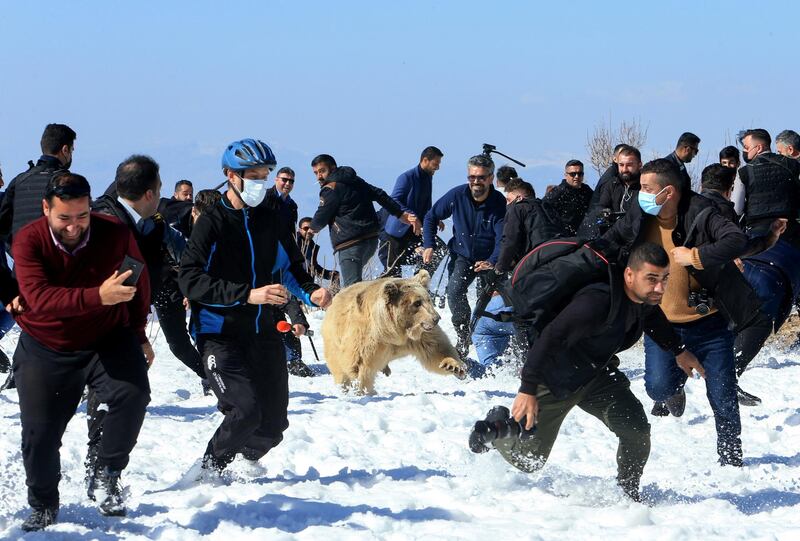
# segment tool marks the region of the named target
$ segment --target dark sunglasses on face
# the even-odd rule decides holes
[[[491,176],[489,175],[472,175],[467,177],[469,182],[482,182],[489,178]]]
[[[574,178],[577,177],[582,177],[584,176],[584,172],[568,172],[567,175]]]
[[[277,180],[280,180],[286,183],[294,183],[295,181],[295,179],[294,178],[284,177],[277,177],[276,181]]]
[[[300,228],[302,231],[307,231],[311,229],[310,226],[304,226]]]

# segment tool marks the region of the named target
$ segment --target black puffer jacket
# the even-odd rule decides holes
[[[718,310],[737,328],[745,326],[760,314],[759,309],[761,303],[732,260],[747,253],[748,247],[748,237],[732,222],[720,214],[709,199],[690,191],[682,195],[678,210],[678,223],[672,235],[675,246],[684,246],[688,248],[698,248],[702,271],[688,266],[689,273],[714,297]],[[611,245],[603,250],[621,265],[625,264],[632,248],[645,240],[645,219],[653,218],[643,212],[637,200],[628,211],[603,237]]]
[[[581,184],[579,188],[574,188],[567,183],[565,179],[560,184],[544,196],[543,202],[550,204],[558,213],[560,220],[569,236],[575,236],[589,208],[591,200],[593,196],[593,191],[587,184]]]
[[[42,203],[47,185],[55,172],[63,169],[61,162],[55,157],[44,155],[39,158],[35,166],[16,176],[8,185],[5,196],[0,206],[0,237],[8,241],[10,246],[14,236],[19,229],[43,215],[42,210]]]
[[[538,199],[529,196],[507,206],[503,228],[503,234],[500,244],[500,252],[495,267],[498,272],[503,273],[512,270],[522,257],[535,247],[542,243],[564,235],[564,231],[556,212],[546,204]]]
[[[371,185],[359,177],[353,168],[344,166],[338,168],[329,175],[320,192],[320,203],[311,223],[311,228],[317,232],[327,226],[330,228],[331,243],[335,252],[363,240],[376,237],[382,228],[373,204],[374,200],[391,214],[400,218],[403,212],[399,204],[395,201],[383,190]]]

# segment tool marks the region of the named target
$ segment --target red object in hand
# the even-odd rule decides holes
[[[280,321],[276,324],[276,328],[279,332],[284,333],[286,333],[292,330],[292,326],[289,322],[285,321]]]

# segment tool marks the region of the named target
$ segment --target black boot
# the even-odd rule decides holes
[[[211,385],[207,378],[203,378],[202,380],[201,378],[201,384],[204,397],[205,396],[210,396],[213,394],[213,390]]]
[[[457,342],[455,348],[457,351],[461,360],[467,359],[471,342],[469,335],[463,334],[459,334]]]
[[[14,389],[16,388],[13,371],[10,371],[5,381],[0,387],[0,391]]]
[[[292,375],[302,377],[314,377],[316,374],[313,369],[312,369],[301,360],[303,359],[294,359],[287,364],[288,372]]]
[[[718,445],[719,464],[723,466],[743,467],[743,453],[740,438],[735,438],[729,441],[724,441],[718,440]]]
[[[6,373],[10,371],[11,363],[5,352],[0,349],[0,373]]]
[[[52,524],[56,523],[59,509],[56,505],[55,507],[47,507],[39,509],[34,509],[21,526],[21,530],[28,532],[41,530]]]
[[[737,397],[739,405],[748,407],[757,406],[761,404],[762,400],[758,397],[744,391],[737,385]]]
[[[207,472],[213,473],[217,475],[221,475],[225,468],[232,462],[235,457],[235,455],[224,457],[217,457],[213,452],[212,442],[209,442],[201,462],[201,468]]]
[[[669,416],[669,410],[666,405],[664,401],[655,401],[651,413],[654,416],[662,416],[664,417]]]
[[[665,400],[664,402],[670,414],[676,417],[681,417],[685,411],[686,401],[686,396],[684,388],[680,388],[676,393]]]
[[[84,463],[85,469],[85,484],[88,498],[92,501],[96,500],[95,492],[99,485],[101,475],[101,471],[97,464],[99,448],[99,444],[91,444],[88,446],[87,455]]]
[[[105,497],[99,506],[99,512],[105,516],[125,516],[127,511],[124,499],[123,489],[121,483],[121,471],[117,470],[112,470],[105,466],[101,471],[100,480],[101,486],[105,493]]]
[[[620,487],[628,498],[637,503],[641,503],[642,500],[639,488],[639,480],[637,479],[635,480],[628,479],[624,480],[618,480],[617,482]]]

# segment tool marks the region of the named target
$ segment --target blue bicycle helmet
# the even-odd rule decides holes
[[[221,163],[223,169],[230,169],[236,171],[240,171],[258,167],[267,166],[271,169],[275,167],[277,162],[275,156],[269,146],[262,141],[248,138],[231,143],[226,149],[222,156]]]

